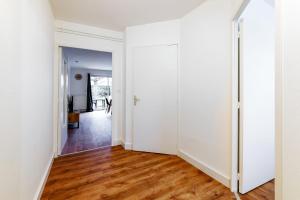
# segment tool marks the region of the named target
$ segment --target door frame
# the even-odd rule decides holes
[[[135,71],[133,64],[133,53],[134,49],[141,48],[149,47],[168,46],[176,46],[177,48],[177,124],[176,143],[176,148],[178,152],[179,143],[180,125],[180,98],[181,91],[180,88],[180,51],[179,44],[177,43],[163,43],[163,44],[143,45],[136,45],[131,47],[133,48],[130,49],[132,57],[131,58],[132,67],[130,71],[131,77],[132,77],[131,82],[132,83],[131,88],[131,92],[127,94],[130,95],[131,100],[130,108],[132,123],[130,128],[131,130],[131,144],[127,145],[125,143],[125,149],[128,149],[133,150],[134,144],[134,139],[135,135],[134,128],[134,111],[133,98],[135,94],[134,93],[134,69]]]
[[[61,92],[60,82],[61,84],[61,77],[65,71],[61,69],[65,66],[61,66],[63,65],[63,57],[62,59],[63,53],[63,48],[71,48],[82,49],[84,48],[80,48],[71,46],[58,46],[58,59],[59,63],[58,70],[58,83],[59,87],[58,90],[58,109],[57,122],[58,126],[57,133],[57,148],[56,152],[57,152],[56,156],[61,156],[62,154],[62,150],[64,150],[61,147],[62,140],[61,142],[62,131],[60,131],[64,128],[69,129],[67,128],[68,126],[64,124],[62,128],[61,120],[62,120],[60,115],[61,111],[61,107],[60,102],[61,99],[66,97],[67,93]],[[111,135],[111,144],[109,145],[114,146],[119,144],[121,143],[115,143],[113,140],[117,135],[115,131],[114,132],[112,128]],[[114,55],[113,51],[104,51],[107,52],[112,53],[112,77],[113,79],[114,64],[113,59],[114,61]],[[114,89],[114,84],[112,80],[112,93],[111,95],[113,99]],[[111,121],[112,125],[113,126],[115,118],[113,116]],[[89,149],[87,150],[80,151],[78,152],[73,152],[76,153],[83,152],[85,151],[92,150],[94,149]],[[86,49],[84,50],[100,51],[102,50]],[[67,112],[65,116],[67,117]],[[113,106],[112,109],[113,111]]]
[[[63,111],[65,115],[64,123],[62,125],[61,120],[60,113],[62,112],[62,108],[64,108],[64,106],[60,104],[60,102],[62,98],[66,98],[68,94],[63,92],[65,91],[66,93],[66,87],[64,84],[64,88],[62,92],[61,89],[60,85],[59,85],[58,90],[58,117],[57,144],[57,156],[62,156],[62,152],[63,148],[61,148],[62,130],[66,128],[65,132],[68,132],[68,125],[67,118],[68,118],[67,107],[69,106],[65,105],[66,109]],[[82,48],[73,47],[67,46],[58,46],[59,51],[58,49],[59,54],[58,58],[59,62],[58,79],[58,84],[60,84],[61,84],[61,78],[63,75],[65,79],[65,73],[63,56],[64,52],[63,48],[65,48],[84,49]],[[116,136],[116,133],[114,133],[112,128],[111,134],[112,138],[110,146],[112,146],[120,144],[121,143],[114,143],[113,138],[117,137]],[[114,69],[113,63],[114,53],[111,51],[104,51],[107,52],[112,53],[112,76],[111,76],[113,79],[113,73]],[[114,85],[113,80],[112,78],[112,90],[111,95],[113,99],[114,89]],[[71,154],[83,152],[91,150],[95,150],[93,149],[88,149],[86,150],[80,151],[72,153],[69,153]],[[100,50],[86,49],[84,50],[98,51]],[[113,126],[114,119],[112,116],[112,120],[111,122]],[[62,99],[62,103],[66,103],[69,101],[63,101]],[[68,80],[70,78],[67,73]],[[65,71],[68,73],[68,70]],[[65,155],[69,155],[70,154],[65,154]],[[112,109],[113,111],[113,106]],[[98,147],[101,148],[103,147]]]
[[[232,41],[232,64],[233,62],[232,71],[232,112],[232,121],[231,152],[232,152],[231,159],[231,191],[236,193],[238,192],[239,168],[239,131],[239,118],[238,114],[240,105],[239,104],[238,96],[239,90],[239,48],[238,44],[239,34],[239,20],[241,16],[251,0],[244,0],[241,6],[236,14],[233,19],[232,24],[232,34],[233,32]]]
[[[124,82],[125,78],[124,73],[124,47],[123,36],[115,34],[108,37],[108,33],[101,31],[103,30],[95,31],[97,30],[78,31],[82,28],[80,24],[71,28],[65,27],[69,24],[58,24],[55,35],[53,78],[53,135],[54,133],[53,142],[53,150],[55,157],[60,156],[61,154],[61,150],[59,146],[61,138],[60,132],[61,128],[59,121],[60,120],[59,111],[59,92],[61,55],[60,47],[65,47],[85,49],[91,50],[108,52],[112,53],[112,71],[113,83],[112,95],[115,100],[114,106],[112,109],[114,113],[112,117],[112,146],[114,146],[122,144],[121,140],[124,133],[124,106],[125,102],[124,97]]]

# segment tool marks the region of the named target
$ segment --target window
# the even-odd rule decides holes
[[[100,102],[104,102],[105,101],[105,97],[108,97],[112,95],[112,79],[113,78],[109,77],[91,76],[91,77],[92,97],[96,108],[100,108],[104,109],[105,104],[103,103],[100,104]]]

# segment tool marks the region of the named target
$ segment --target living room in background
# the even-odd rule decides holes
[[[63,119],[67,119],[66,122],[67,126],[61,127],[66,130],[61,131],[61,142],[62,155],[80,152],[107,146],[111,146],[112,142],[112,135],[111,130],[112,118],[111,114],[112,106],[112,54],[113,53],[74,48],[64,47],[62,49],[62,72],[63,74],[61,84],[62,84],[63,110],[64,110]]]

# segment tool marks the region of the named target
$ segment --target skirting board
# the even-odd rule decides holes
[[[132,150],[132,144],[131,143],[127,143],[123,141],[121,141],[121,144],[125,150]]]
[[[37,191],[34,197],[34,200],[39,200],[41,197],[45,186],[49,175],[51,170],[54,159],[54,155],[56,154],[53,153],[50,160],[49,161],[46,169],[43,175]]]
[[[187,153],[181,150],[178,151],[178,156],[194,166],[206,174],[215,179],[227,187],[230,188],[230,178],[224,175],[200,161],[199,161],[195,158]]]
[[[120,140],[113,140],[112,142],[112,146],[115,146],[122,145],[122,141]]]

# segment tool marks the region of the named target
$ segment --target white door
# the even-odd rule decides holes
[[[240,25],[240,113],[240,130],[239,167],[240,171],[239,192],[243,194],[248,192],[265,183],[273,179],[275,175],[275,43],[274,18],[272,7],[260,0],[250,2],[242,18],[242,22]]]
[[[67,100],[68,92],[68,60],[65,56],[62,47],[59,47],[59,52],[60,58],[59,60],[60,64],[59,73],[59,120],[60,126],[58,137],[58,155],[61,155],[62,151],[67,140],[68,134],[68,98]]]
[[[141,47],[133,49],[134,87],[133,86],[134,102],[134,117],[133,128],[134,132],[133,143],[133,150],[140,151],[168,154],[176,154],[177,148],[177,124],[178,118],[177,114],[178,100],[178,92],[177,73],[178,69],[177,54],[177,45],[161,45],[159,46],[155,46]]]

